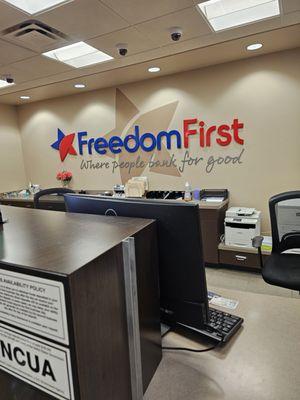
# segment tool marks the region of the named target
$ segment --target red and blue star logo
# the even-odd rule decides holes
[[[58,139],[50,146],[54,149],[59,151],[61,160],[63,162],[68,154],[74,155],[78,155],[74,147],[73,146],[74,139],[75,137],[75,133],[69,134],[70,135],[65,135],[59,128],[58,130]]]

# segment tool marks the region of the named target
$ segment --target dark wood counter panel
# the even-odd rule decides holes
[[[93,216],[41,210],[29,210],[15,207],[1,206],[3,214],[9,221],[0,227],[0,291],[14,293],[8,303],[12,313],[5,313],[0,302],[0,340],[6,340],[6,332],[12,331],[11,335],[28,336],[36,343],[42,342],[48,348],[53,346],[70,353],[74,395],[51,394],[43,389],[32,387],[43,379],[39,376],[32,384],[13,376],[3,366],[6,360],[0,355],[0,397],[6,400],[51,400],[58,399],[81,400],[93,400],[100,398],[115,400],[131,400],[134,388],[131,371],[133,363],[131,340],[133,331],[140,348],[138,359],[141,364],[142,378],[141,389],[145,391],[161,359],[161,345],[159,303],[158,266],[155,222],[151,220],[100,216]],[[47,321],[37,330],[34,315],[23,318],[21,312],[15,318],[14,313],[22,297],[25,303],[31,294],[23,291],[29,290],[32,280],[37,281],[32,286],[49,286],[62,285],[64,302],[60,304],[66,315],[67,337],[64,342],[57,334],[54,338],[43,330],[47,328]],[[136,303],[139,325],[133,324],[128,304],[128,263],[135,259],[137,298]],[[135,257],[129,260],[124,252],[129,239],[132,244]],[[21,280],[26,289],[22,289],[22,293],[18,290]],[[22,355],[22,349],[18,352],[19,362]],[[17,285],[8,288],[4,285]],[[31,317],[35,325],[31,325]]]

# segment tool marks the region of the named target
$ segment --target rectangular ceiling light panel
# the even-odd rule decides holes
[[[77,42],[77,43],[59,48],[55,50],[49,51],[42,54],[45,56],[55,60],[59,61],[76,68],[79,68],[111,60],[113,57],[89,45],[84,42]]]
[[[74,0],[1,0],[4,2],[8,3],[13,6],[27,13],[28,14],[33,15],[44,11],[50,9],[68,2],[73,1]]]
[[[280,14],[280,9],[279,0],[209,0],[198,4],[198,7],[213,29],[215,31],[223,30],[244,25],[265,19],[277,16]]]

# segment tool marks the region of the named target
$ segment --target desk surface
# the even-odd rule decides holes
[[[3,217],[8,218],[8,222],[0,226],[0,263],[17,266],[64,274],[69,274],[103,254],[128,237],[136,233],[152,222],[152,220],[133,218],[76,214],[52,211],[19,208],[17,207],[1,206]]]
[[[251,247],[233,246],[228,246],[223,243],[220,243],[218,247],[220,251],[221,250],[230,251],[246,253],[257,254],[258,252],[259,251],[255,248]],[[262,252],[263,255],[269,255],[271,254],[271,250],[267,250],[263,249]]]
[[[16,203],[24,203],[28,202],[33,203],[34,196],[30,195],[25,197],[19,197],[8,195],[5,196],[0,194],[0,200],[3,204],[11,202]],[[220,202],[195,201],[199,206],[200,209],[208,209],[217,210],[221,209],[229,203],[228,199]],[[63,196],[51,195],[42,196],[39,201],[42,202],[51,202],[64,203],[64,199]],[[98,192],[93,192],[91,191],[84,195],[87,196],[103,196],[106,198],[110,198],[110,196],[105,196]]]
[[[294,299],[214,288],[209,288],[224,296],[239,300],[239,304],[234,313],[245,318],[244,326],[226,346],[207,353],[164,352],[163,360],[146,393],[144,400],[265,400],[300,400],[300,299]],[[174,333],[170,333],[165,337],[163,345],[168,346],[181,346],[199,348],[208,346],[204,341],[197,342]]]
[[[3,204],[11,202],[20,203],[29,202],[33,203],[34,199],[34,195],[30,195],[25,197],[9,196],[0,196],[0,201],[4,203]],[[64,198],[63,196],[53,195],[45,195],[47,196],[43,196],[40,198],[40,202],[55,202],[62,203],[64,202]]]

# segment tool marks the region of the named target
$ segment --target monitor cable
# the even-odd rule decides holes
[[[178,351],[184,351],[197,353],[201,353],[210,351],[216,349],[220,344],[219,342],[214,345],[210,347],[203,349],[196,349],[181,347],[162,347],[162,350]]]
[[[222,342],[223,341],[219,342],[218,342],[212,346],[204,349],[197,349],[182,347],[175,347],[163,346],[162,349],[164,351],[184,351],[196,353],[201,353],[211,351],[217,348]],[[163,337],[165,336],[172,331],[171,329],[166,332],[161,336]]]

